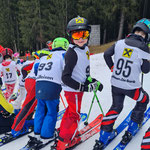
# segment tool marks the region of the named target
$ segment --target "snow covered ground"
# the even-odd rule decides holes
[[[97,92],[98,97],[103,109],[104,113],[106,113],[110,107],[112,102],[110,81],[111,73],[107,66],[106,65],[103,58],[103,53],[99,54],[93,55],[91,57],[91,76],[97,79],[104,84],[104,88],[102,92]],[[140,150],[140,147],[143,136],[150,125],[150,119],[134,138],[126,148],[126,150]],[[126,97],[124,105],[124,108],[116,122],[115,127],[117,127],[122,120],[126,117],[135,104],[135,101],[131,100],[130,98]],[[25,136],[21,138],[0,148],[0,150],[18,150],[26,144],[28,140],[28,136]],[[97,134],[75,148],[73,149],[78,150],[92,150],[93,146],[95,143],[95,139],[99,139],[99,133]],[[82,105],[81,112],[85,112],[88,113],[91,102],[92,101],[93,93],[85,93],[83,99]],[[93,120],[97,115],[101,113],[101,112],[96,100],[95,99],[89,119],[89,122]],[[146,75],[144,75],[144,84],[143,86],[146,92],[147,91],[149,95],[150,94],[150,90],[149,86],[150,82],[150,73]],[[113,150],[113,149],[121,139],[122,135],[124,131],[105,149],[108,150]],[[43,150],[50,150],[50,145],[46,146],[48,147],[43,148]],[[60,103],[60,110],[64,109],[62,103]],[[61,122],[57,122],[57,126],[59,126]],[[85,125],[81,124],[80,128],[84,126]],[[33,133],[30,134],[33,135]],[[62,94],[63,96],[63,91]]]

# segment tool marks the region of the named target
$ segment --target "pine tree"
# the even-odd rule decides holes
[[[16,50],[17,46],[16,48],[17,42],[17,16],[16,18],[17,9],[16,5],[15,5],[17,1],[15,0],[1,0],[0,3],[0,7],[1,11],[0,16],[0,43],[5,47],[10,47],[12,49]]]

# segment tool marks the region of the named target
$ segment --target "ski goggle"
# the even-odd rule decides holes
[[[89,31],[74,31],[72,34],[72,38],[76,40],[77,40],[81,39],[79,38],[86,39],[89,37]]]

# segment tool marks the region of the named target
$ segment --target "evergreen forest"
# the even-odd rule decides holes
[[[0,18],[0,45],[11,48],[15,52],[17,51],[24,55],[24,52],[28,50],[31,52],[36,50],[41,49],[46,46],[45,44],[47,40],[52,40],[57,37],[64,37],[68,38],[66,32],[66,27],[69,20],[75,17],[79,16],[84,17],[88,20],[91,25],[100,25],[101,31],[101,44],[107,43],[115,40],[123,38],[131,31],[133,26],[139,19],[144,18],[150,18],[150,0],[0,0],[0,11],[1,9]]]

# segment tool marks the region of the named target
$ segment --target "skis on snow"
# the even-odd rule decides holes
[[[19,135],[20,136],[14,137],[13,136],[11,133],[12,132],[5,133],[5,135],[4,136],[0,138],[0,147],[15,140],[22,137],[23,136],[28,134],[32,132],[33,130],[33,128],[29,128],[28,130],[24,131],[24,133]]]
[[[71,145],[68,146],[70,147],[75,146],[82,142],[83,142],[92,136],[100,131],[100,127],[102,120],[103,116],[101,113],[99,116],[90,123],[79,131],[79,133],[73,140],[71,144]],[[32,146],[30,147],[27,145],[21,149],[19,150],[40,150],[40,149],[45,147],[47,145],[53,141],[55,141],[53,140],[55,139],[51,140],[48,142],[44,144],[39,144],[39,146],[37,147],[32,147]]]
[[[56,139],[52,139],[47,142],[43,144],[42,141],[38,140],[34,137],[30,136],[28,136],[30,140],[29,141],[24,147],[19,150],[39,150],[43,148],[55,140]],[[33,140],[33,145],[32,143]],[[35,142],[34,140],[35,138]]]
[[[5,135],[0,138],[0,147],[17,139],[22,137],[22,136],[26,135],[30,133],[34,130],[33,127],[31,128],[28,129],[30,130],[23,131],[24,133],[16,137],[13,137],[11,133],[12,132],[5,133]],[[65,109],[61,111],[60,111],[57,116],[57,121],[61,120],[65,111]],[[81,122],[85,121],[87,117],[87,114],[85,113],[81,113]]]
[[[124,150],[129,143],[132,139],[138,132],[141,128],[139,128],[136,132],[134,136],[132,136],[132,137],[129,142],[128,142],[125,144],[123,144],[122,142],[118,142],[120,143],[113,149],[116,150]],[[150,116],[150,106],[144,114],[144,119],[142,125],[143,127],[145,123],[149,120]]]
[[[110,139],[106,145],[105,146],[104,144],[102,149],[105,149],[117,136],[127,127],[130,120],[131,113],[131,111],[128,115],[116,129],[114,129],[115,133],[114,137],[111,139]]]
[[[72,149],[76,146],[85,141],[97,133],[100,132],[100,128],[103,117],[103,115],[101,114],[99,115],[98,115],[96,119],[95,119],[90,123],[82,129],[80,130],[78,135],[74,137],[74,138],[71,143],[72,144],[69,144],[66,148]]]

